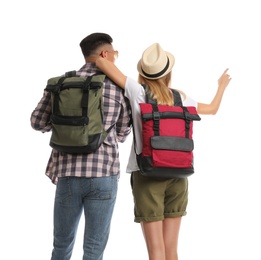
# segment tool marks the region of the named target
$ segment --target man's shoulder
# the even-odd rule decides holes
[[[106,76],[104,81],[105,85],[104,83],[105,94],[106,93],[114,95],[120,95],[122,98],[124,95],[124,90],[121,88],[114,82],[109,78]]]

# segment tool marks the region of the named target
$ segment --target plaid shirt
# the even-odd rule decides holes
[[[112,124],[116,124],[109,133],[104,142],[96,152],[89,154],[67,154],[61,153],[54,149],[52,150],[46,170],[46,174],[52,181],[55,185],[57,182],[59,177],[71,176],[80,177],[100,177],[116,175],[120,175],[120,168],[118,142],[124,142],[131,131],[129,124],[130,109],[129,104],[124,96],[123,91],[110,80],[106,76],[103,95],[104,105],[104,119],[105,129],[109,128]],[[33,129],[43,132],[49,132],[52,128],[50,121],[51,109],[51,96],[50,92],[44,91],[43,96],[35,109],[31,115],[31,125]],[[95,63],[86,63],[76,74],[83,77],[97,73],[102,73],[95,67]]]

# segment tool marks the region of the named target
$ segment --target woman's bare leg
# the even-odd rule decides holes
[[[179,233],[181,222],[181,217],[177,217],[175,218],[167,218],[163,221],[147,222],[141,222],[141,225],[144,237],[147,247],[149,258],[149,260],[178,260],[178,241]]]
[[[163,233],[165,248],[165,260],[178,260],[178,241],[179,233],[181,222],[181,217],[178,217],[174,218],[168,218],[164,219],[163,224]]]
[[[155,221],[151,222],[141,222],[141,225],[144,237],[147,247],[148,254],[149,256],[149,260],[165,260],[165,249],[163,233],[163,221]]]

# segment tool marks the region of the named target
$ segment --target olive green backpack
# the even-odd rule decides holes
[[[103,118],[103,88],[105,75],[96,75],[85,77],[80,77],[76,76],[76,71],[71,71],[62,76],[49,79],[47,83],[46,90],[51,92],[51,96],[52,112],[50,120],[52,124],[52,133],[50,141],[50,146],[58,151],[68,153],[94,153],[100,146],[113,126],[106,130],[104,129]]]

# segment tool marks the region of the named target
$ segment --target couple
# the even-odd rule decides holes
[[[104,94],[104,123],[106,128],[115,122],[115,126],[99,149],[93,154],[83,155],[61,154],[53,148],[46,170],[46,174],[56,186],[56,190],[54,206],[54,236],[52,256],[51,260],[69,260],[71,257],[80,218],[84,210],[85,226],[83,246],[84,251],[83,260],[102,260],[104,251],[109,237],[111,219],[115,203],[120,168],[119,163],[118,142],[124,142],[131,131],[129,122],[131,109],[137,145],[136,152],[141,152],[141,121],[139,109],[139,103],[145,101],[145,93],[142,84],[149,86],[152,96],[161,104],[173,105],[173,98],[170,90],[172,70],[176,58],[170,53],[164,50],[157,42],[145,49],[137,65],[139,75],[138,82],[124,75],[114,64],[115,60],[118,56],[118,51],[114,50],[111,36],[104,33],[93,33],[84,38],[80,45],[86,64],[76,73],[80,76],[87,76],[101,71],[108,76],[105,81]],[[134,200],[135,222],[140,223],[147,247],[148,255],[150,260],[178,260],[177,248],[181,217],[185,215],[188,201],[188,179],[175,179],[160,181],[145,177],[140,174],[136,161],[136,155],[132,146],[126,171],[131,174],[132,191]],[[184,106],[196,106],[198,114],[216,114],[219,108],[225,90],[231,79],[226,69],[218,80],[218,87],[215,95],[210,104],[198,103],[180,90]],[[31,126],[36,130],[47,132],[51,130],[51,125],[49,121],[51,109],[50,93],[45,91],[37,106],[31,115]]]

